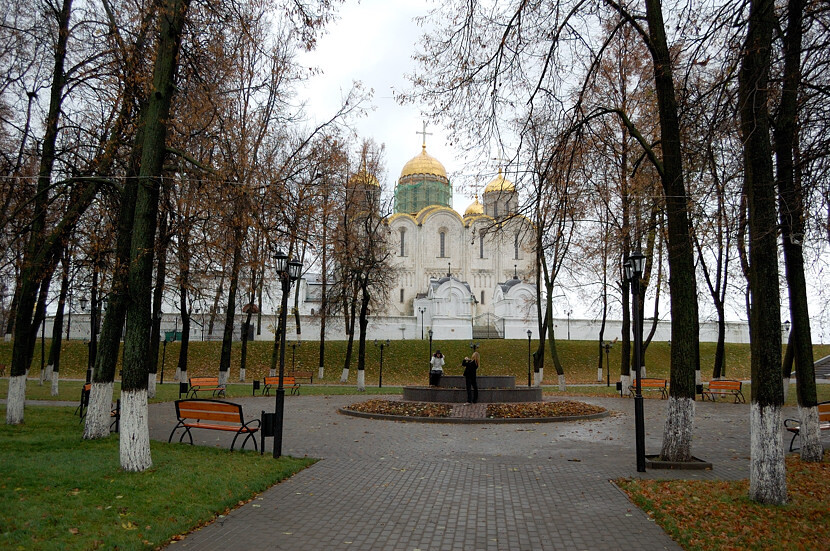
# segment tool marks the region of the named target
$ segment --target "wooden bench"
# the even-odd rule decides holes
[[[83,421],[85,418],[89,403],[89,399],[91,391],[91,383],[85,383],[82,388],[80,402],[74,413],[79,415],[79,422]],[[111,407],[110,416],[113,419],[110,427],[110,431],[119,432],[120,426],[120,399],[118,399],[113,407]]]
[[[661,399],[666,399],[668,396],[668,388],[666,379],[645,378],[641,378],[641,391],[659,391],[661,394]],[[636,380],[632,379],[632,383],[629,387],[629,396],[632,397],[636,394]]]
[[[703,389],[702,394],[703,399],[710,398],[713,402],[717,396],[722,396],[729,395],[734,397],[734,403],[745,403],[745,399],[742,393],[742,382],[737,380],[713,380],[709,382],[707,387]]]
[[[819,430],[830,430],[830,401],[817,404],[819,420]],[[793,437],[790,446],[789,451],[792,452],[798,449],[793,447],[795,440],[800,435],[801,421],[797,419],[786,419],[784,425],[786,430],[793,433]]]
[[[260,429],[261,423],[260,419],[255,419],[245,423],[243,415],[242,406],[235,403],[209,399],[185,399],[175,401],[176,414],[178,421],[171,433],[167,442],[171,442],[173,437],[177,430],[184,428],[179,440],[181,443],[185,435],[189,437],[191,446],[193,442],[191,429],[201,429],[227,431],[236,433],[229,450],[233,451],[237,438],[241,435],[246,435],[241,447],[243,449],[249,439],[253,439],[255,450],[258,449],[255,435]]]
[[[313,384],[314,375],[314,371],[296,371],[292,370],[287,374],[297,379],[309,379],[309,384]]]
[[[188,386],[185,394],[185,398],[198,398],[198,392],[211,391],[213,397],[222,396],[220,397],[225,397],[225,387],[219,385],[218,377],[194,377],[188,379]],[[179,399],[183,391],[182,384],[179,391]]]
[[[277,389],[279,384],[279,376],[267,376],[263,378],[263,384],[262,395],[265,396],[270,395],[270,389]],[[283,388],[289,388],[292,395],[299,395],[300,385],[294,376],[283,375]]]

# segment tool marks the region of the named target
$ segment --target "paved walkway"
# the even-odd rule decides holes
[[[748,405],[697,402],[694,455],[714,463],[713,471],[649,471],[640,476],[635,470],[633,400],[617,398],[579,398],[616,412],[601,420],[558,423],[484,425],[412,423],[365,419],[337,414],[337,408],[363,399],[359,396],[287,396],[283,451],[286,455],[318,457],[321,461],[170,547],[205,550],[264,549],[516,550],[545,549],[680,549],[674,542],[608,481],[620,477],[725,479],[748,478],[749,454]],[[659,452],[667,401],[645,399],[647,454]],[[175,419],[173,403],[151,405],[151,437],[166,441]],[[247,417],[274,409],[274,398],[241,398]],[[230,435],[199,430],[200,444],[228,447]],[[786,415],[795,414],[795,408],[786,408]]]

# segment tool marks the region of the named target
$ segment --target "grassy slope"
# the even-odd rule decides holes
[[[383,382],[388,385],[424,384],[428,374],[429,344],[426,340],[393,341],[384,351]],[[498,374],[515,375],[519,384],[527,379],[528,342],[519,340],[479,340],[481,360],[480,374]],[[558,341],[557,345],[568,383],[596,383],[597,343],[592,341]],[[217,374],[221,342],[191,342],[188,362],[190,376]],[[61,374],[63,378],[84,378],[87,348],[83,341],[71,341],[63,345]],[[272,342],[257,341],[248,344],[247,380],[263,377],[269,371]],[[727,344],[726,375],[730,378],[750,378],[749,344]],[[472,352],[468,341],[433,341],[433,350],[441,349],[446,357],[445,373],[461,375],[460,361]],[[645,360],[648,376],[669,377],[670,344],[661,342],[649,345]],[[346,346],[344,341],[327,342],[324,383],[338,383],[341,374]],[[319,343],[308,341],[293,349],[296,368],[317,371]],[[376,385],[379,371],[379,349],[369,342],[367,346],[366,385]],[[702,378],[707,381],[711,376],[715,343],[700,343]],[[175,342],[168,345],[165,356],[165,381],[172,382],[181,343]],[[238,381],[241,344],[234,342],[230,382]],[[619,377],[620,347],[615,345],[610,354],[612,382]],[[556,378],[548,348],[546,355],[545,384],[555,384]],[[0,343],[0,363],[8,364],[11,356],[11,343]],[[30,377],[40,373],[40,345],[36,349]],[[815,357],[820,358],[830,354],[830,345],[816,345]],[[292,367],[292,349],[289,345],[286,351],[286,370]],[[350,375],[350,381],[355,381],[356,345]],[[47,340],[46,355],[50,345]]]

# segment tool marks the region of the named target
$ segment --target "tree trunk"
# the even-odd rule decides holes
[[[671,375],[668,417],[664,431],[661,458],[672,461],[687,461],[691,459],[691,440],[694,417],[695,372],[699,364],[699,331],[694,259],[687,208],[688,199],[683,178],[680,125],[673,78],[672,59],[667,43],[660,0],[646,0],[646,12],[655,80],[659,117],[663,168],[661,179],[666,203],[667,243],[670,274],[669,281],[672,319],[671,338]]]
[[[784,83],[776,128],[774,134],[782,239],[792,327],[790,342],[794,351],[797,380],[797,396],[802,424],[800,436],[802,442],[801,457],[804,461],[821,462],[823,452],[818,421],[815,375],[806,281],[804,271],[803,244],[805,238],[804,223],[804,198],[794,161],[797,141],[798,93],[800,88],[803,21],[805,0],[789,0],[787,9],[788,21],[784,43],[785,66],[784,71]]]
[[[59,294],[58,304],[53,324],[52,335],[49,358],[47,365],[47,373],[43,373],[43,378],[51,381],[51,396],[58,396],[58,378],[55,374],[59,373],[63,328],[63,324],[64,314],[69,287],[69,277],[70,259],[65,254],[62,259],[63,266],[61,280],[61,286]]]
[[[153,316],[150,336],[148,372],[148,398],[155,398],[155,387],[149,384],[150,377],[154,380],[158,371],[159,351],[161,340],[161,317],[166,275],[168,236],[168,214],[162,210],[158,226],[157,250],[158,254],[156,265],[155,285],[153,291],[152,308]]]
[[[771,150],[768,105],[768,83],[772,37],[776,22],[773,0],[751,0],[748,26],[739,75],[739,99],[742,135],[744,142],[745,185],[749,212],[749,275],[751,294],[751,361],[752,391],[750,421],[751,439],[750,484],[749,494],[752,500],[767,504],[784,504],[787,498],[783,443],[781,430],[783,395],[780,372],[781,351],[780,314],[776,233],[776,202]]]
[[[32,333],[37,329],[32,324],[32,312],[35,307],[37,291],[45,274],[51,271],[48,267],[55,265],[54,252],[49,250],[44,240],[46,225],[46,213],[49,202],[48,196],[55,157],[60,115],[66,78],[64,67],[66,56],[72,0],[63,0],[60,12],[56,12],[58,32],[52,76],[49,111],[46,119],[37,184],[37,191],[34,200],[34,212],[23,263],[19,299],[15,309],[14,332],[6,413],[6,424],[22,424],[24,419],[25,381],[31,358],[28,348]]]
[[[238,288],[239,274],[241,265],[242,249],[242,229],[238,225],[234,231],[234,245],[229,286],[224,332],[220,357],[219,374],[219,384],[223,385],[227,384],[229,377],[236,306],[235,301]]]
[[[179,49],[189,0],[165,0],[162,10],[161,26],[153,78],[153,86],[144,121],[144,138],[131,249],[131,262],[129,268],[129,301],[127,311],[127,330],[125,342],[121,403],[120,459],[122,468],[127,471],[141,472],[153,466],[150,451],[147,403],[147,352],[150,340],[151,320],[151,293],[154,239],[163,165],[166,151],[167,122],[170,117],[170,109],[175,89],[175,74]]]
[[[358,362],[357,366],[358,372],[358,377],[357,390],[361,392],[365,391],[365,370],[366,346],[368,319],[368,314],[370,298],[368,289],[365,284],[361,286],[361,299],[359,321]]]

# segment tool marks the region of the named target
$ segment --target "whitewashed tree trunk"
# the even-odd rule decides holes
[[[782,422],[780,406],[769,406],[763,407],[753,401],[750,410],[751,449],[750,476],[750,486],[749,495],[751,499],[760,503],[778,505],[786,503],[787,497],[786,474],[784,455],[784,448],[781,427]]]
[[[59,373],[52,370],[51,377],[51,396],[58,396],[59,392]]]
[[[45,368],[41,373],[40,385],[43,385],[44,381],[48,380],[51,381],[51,375],[53,370],[53,366],[50,364],[45,367]]]
[[[695,407],[695,400],[688,398],[678,398],[670,396],[668,400],[666,421],[662,446],[661,458],[668,461],[691,461],[692,457],[691,450],[691,443],[694,425]]]
[[[227,385],[227,384],[229,377],[230,370],[226,370],[224,371],[220,370],[219,373],[218,382],[219,386],[223,386]]]
[[[175,372],[174,381],[178,382],[182,382],[181,375],[182,377],[181,367],[179,366],[178,365]]]
[[[357,379],[357,389],[360,393],[365,391],[365,370],[358,370]]]
[[[799,415],[801,422],[800,426],[799,437],[801,444],[800,456],[802,460],[812,462],[822,462],[823,448],[820,437],[818,410],[817,406],[809,407],[803,407],[799,406]]]
[[[246,368],[242,368],[241,367],[240,372],[239,382],[244,382],[246,378]]]
[[[701,371],[699,370],[695,370],[695,382],[696,386],[699,385],[703,384],[702,383]]]
[[[558,380],[559,390],[561,391],[565,391],[566,389],[566,383],[565,376],[563,373],[562,375],[558,375]]]
[[[24,410],[25,396],[26,378],[23,374],[22,376],[9,377],[7,402],[6,423],[10,425],[16,425],[24,422]]]
[[[599,367],[601,368],[597,368],[597,382],[602,382],[603,376],[603,368]]]
[[[10,333],[6,333],[4,337],[5,342],[10,342],[12,338],[12,334]]]
[[[269,375],[270,377],[274,377],[277,376],[277,372],[276,368],[272,368],[271,370],[270,368]]]
[[[620,378],[623,396],[629,392],[629,388],[631,384],[631,376],[629,375],[621,375]]]
[[[321,379],[321,381],[324,377],[324,366],[319,366],[318,371],[318,379]]]
[[[341,373],[340,383],[344,383],[348,381],[349,374],[349,370],[348,368],[344,368],[342,374]]]
[[[534,373],[535,382],[535,386],[539,387],[542,386],[542,383],[544,379],[544,369],[542,368],[538,370],[540,371]]]
[[[142,472],[152,467],[148,420],[147,390],[138,390],[136,391],[122,391],[121,396],[120,447],[120,458],[121,466],[125,471],[134,472]]]
[[[644,365],[642,366],[641,367],[641,378],[646,378],[647,376],[646,370],[646,366]]]
[[[147,390],[149,399],[155,398],[156,394],[156,374],[152,373],[148,373],[148,388]]]
[[[90,391],[89,402],[85,422],[83,438],[87,440],[103,438],[107,437],[110,433],[110,428],[111,420],[110,416],[113,393],[113,383],[92,383]]]
[[[788,393],[790,385],[790,379],[787,377],[783,377],[782,385],[783,387],[783,397],[784,403],[786,403],[788,395]]]

